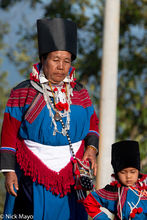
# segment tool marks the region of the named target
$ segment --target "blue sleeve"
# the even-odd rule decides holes
[[[94,192],[91,192],[86,198],[83,202],[83,203],[88,214],[90,216],[95,220],[101,219],[102,220],[108,220],[109,218],[106,213],[104,213],[101,209],[101,207],[103,207],[110,211],[112,213],[116,213],[117,208],[117,204],[118,196],[117,190],[116,190],[109,185],[108,185],[103,189],[101,189]]]
[[[107,186],[103,189],[101,189],[91,193],[92,195],[101,206],[107,209],[112,213],[115,213],[117,209],[117,204],[118,194],[117,192],[109,191],[108,192],[107,188],[109,185]]]
[[[105,213],[101,211],[101,213],[100,213],[96,216],[92,219],[94,220],[111,220],[107,215],[106,213],[105,215]]]

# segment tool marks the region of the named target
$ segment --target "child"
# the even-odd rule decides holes
[[[106,185],[105,188],[90,193],[83,202],[87,212],[94,220],[106,220],[111,219],[102,211],[101,211],[100,207],[104,207],[108,210],[115,215],[115,220],[132,220],[130,219],[137,220],[147,220],[147,175],[140,173],[140,159],[139,146],[138,142],[134,141],[126,141],[122,141],[112,144],[112,158],[111,163],[113,167],[115,175],[111,175],[116,179],[110,185]]]

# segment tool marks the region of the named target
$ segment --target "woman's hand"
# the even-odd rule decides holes
[[[5,186],[8,193],[16,197],[17,195],[17,194],[14,189],[14,186],[17,191],[19,189],[18,185],[18,181],[17,176],[15,172],[6,172],[5,174],[4,172],[5,178]]]
[[[91,167],[93,170],[93,174],[96,176],[97,169],[96,156],[97,153],[96,150],[95,150],[91,148],[87,147],[87,148],[85,152],[82,160],[87,160],[88,159],[91,163]]]

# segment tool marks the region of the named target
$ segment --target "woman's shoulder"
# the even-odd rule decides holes
[[[74,91],[79,91],[83,89],[84,87],[84,85],[78,81],[76,79],[75,84],[76,82],[74,89]]]
[[[25,88],[29,88],[31,85],[30,80],[25,80],[21,82],[14,87],[13,90],[21,89]]]
[[[25,100],[25,98],[29,96],[30,97],[34,97],[36,95],[37,91],[32,85],[30,80],[25,80],[21,82],[17,85],[11,89],[10,98],[16,98],[16,99],[20,98]]]
[[[104,187],[104,191],[105,190],[109,192],[114,192],[112,193],[118,192],[118,187],[115,185],[108,184]]]

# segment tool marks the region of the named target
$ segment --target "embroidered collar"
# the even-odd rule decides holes
[[[139,177],[134,187],[135,190],[135,188],[141,190],[139,191],[143,190],[147,190],[147,175],[145,174],[140,173],[139,176]],[[122,186],[119,181],[115,178],[115,174],[112,174],[111,176],[113,179],[111,183],[110,184],[110,185],[114,186],[118,186],[116,187],[119,188]]]
[[[41,83],[41,84],[44,83],[48,83],[48,81],[45,76],[41,68],[41,64],[39,63],[37,63],[33,65],[32,72],[30,74],[30,80]],[[74,79],[75,68],[71,66],[69,70],[69,72],[67,76],[63,81],[64,82],[70,83],[70,84],[73,89],[76,83],[75,81],[76,79],[75,77]]]
[[[135,204],[132,202],[127,202],[130,208],[129,220],[135,218],[135,215],[143,212],[143,208],[139,206],[139,203],[142,196],[146,196],[147,194],[147,175],[145,174],[140,173],[139,176],[137,183],[136,182],[135,186],[129,187],[125,187],[122,189],[126,189],[127,192],[129,188],[138,198],[136,204]],[[118,188],[118,194],[119,204],[117,208],[118,208],[118,215],[122,220],[122,199],[123,197],[121,191],[121,186],[122,186],[119,182],[115,177],[115,174],[110,175],[112,176],[113,180],[110,184],[110,185],[115,186]]]

